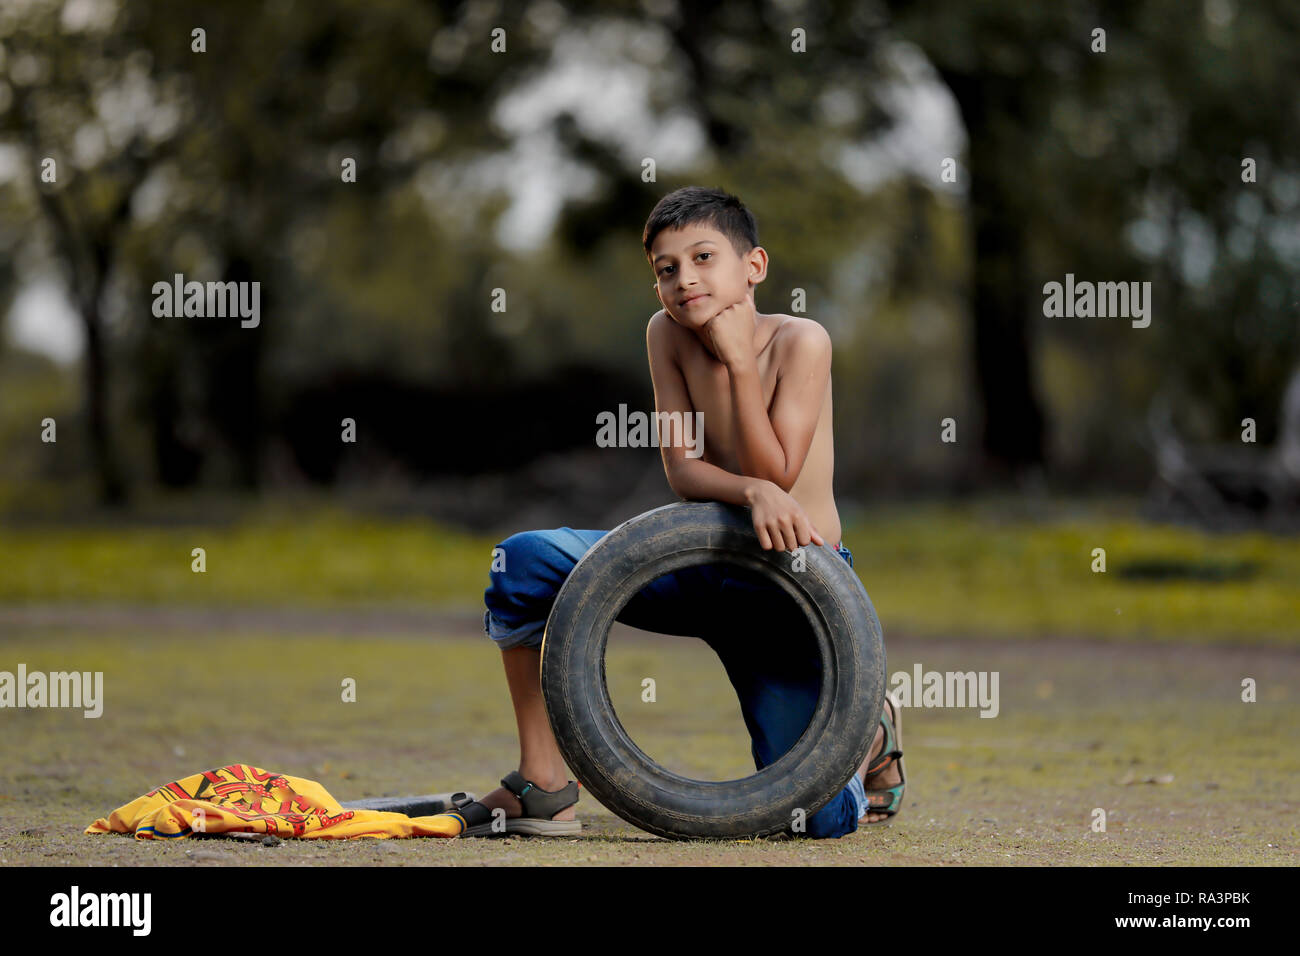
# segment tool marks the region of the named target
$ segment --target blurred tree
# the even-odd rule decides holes
[[[896,30],[924,50],[958,100],[969,137],[970,219],[974,248],[971,312],[975,363],[984,413],[983,446],[991,461],[1020,469],[1045,461],[1044,419],[1034,374],[1035,330],[1042,322],[1040,287],[1068,271],[1085,280],[1153,280],[1154,332],[1136,341],[1122,327],[1098,331],[1095,323],[1048,333],[1066,338],[1073,352],[1134,374],[1097,376],[1092,387],[1124,389],[1130,401],[1149,394],[1153,377],[1179,393],[1190,413],[1212,409],[1221,433],[1248,412],[1275,421],[1288,366],[1297,360],[1294,308],[1300,296],[1300,251],[1295,224],[1300,183],[1300,116],[1279,98],[1297,71],[1300,10],[1283,0],[1240,5],[1232,1],[1126,0],[1034,6],[1009,1],[971,4],[890,1]],[[1115,444],[1122,423],[1104,413],[1093,418],[1099,452]],[[1256,185],[1242,183],[1241,162],[1251,154],[1266,168]]]
[[[292,240],[330,204],[361,202],[373,208],[406,189],[424,162],[505,145],[498,132],[482,121],[481,105],[503,83],[501,74],[524,75],[543,48],[516,42],[507,58],[464,56],[470,45],[487,49],[492,25],[526,36],[518,9],[495,12],[475,3],[429,5],[413,2],[363,6],[344,0],[305,3],[238,0],[221,5],[219,18],[208,4],[129,2],[93,4],[34,3],[0,12],[0,70],[13,102],[0,116],[5,139],[18,146],[54,260],[62,264],[86,333],[84,402],[103,501],[122,502],[127,488],[109,417],[113,356],[105,321],[113,284],[130,304],[118,303],[125,341],[134,342],[144,406],[152,415],[156,462],[163,480],[182,482],[196,471],[195,452],[177,433],[184,383],[172,364],[197,351],[190,368],[202,378],[195,412],[231,451],[237,484],[256,485],[266,418],[262,394],[263,362],[277,321],[242,329],[238,323],[188,322],[168,338],[162,323],[144,318],[152,284],[182,271],[187,279],[261,282],[263,314],[292,315],[293,304],[275,291],[293,283]],[[41,182],[41,159],[54,156],[61,174],[55,182]],[[356,160],[356,182],[342,183],[342,159]],[[428,135],[429,128],[457,130],[456,136]],[[430,37],[442,37],[443,45],[431,52]]]
[[[938,413],[967,407],[955,354],[966,326],[985,457],[995,477],[1065,460],[1095,470],[1133,466],[1118,417],[1139,407],[1162,382],[1183,393],[1189,422],[1209,435],[1251,413],[1266,440],[1296,344],[1300,120],[1279,96],[1295,73],[1300,13],[1280,0],[1238,7],[1229,0],[1072,3],[1042,8],[1003,0],[975,4],[752,0],[721,5],[612,0],[598,4],[320,0],[33,3],[0,6],[0,133],[18,152],[25,183],[0,185],[5,235],[30,236],[32,250],[62,264],[86,332],[84,406],[102,497],[122,499],[131,462],[114,444],[137,421],[113,421],[115,383],[132,392],[160,481],[181,486],[201,478],[254,486],[269,435],[340,369],[382,373],[399,384],[370,394],[408,396],[401,379],[461,390],[600,365],[626,375],[627,389],[645,394],[643,322],[656,308],[636,239],[653,202],[677,184],[706,181],[738,192],[759,215],[763,241],[776,249],[763,307],[783,311],[798,287],[837,336],[837,408],[850,408],[836,462],[856,481],[885,480],[915,488],[909,469],[951,475],[963,469],[933,450]],[[877,141],[901,120],[880,92],[899,79],[891,55],[900,37],[922,49],[958,103],[968,136],[966,209],[936,189],[939,164],[859,188],[843,162],[844,151]],[[647,99],[612,111],[665,123],[685,117],[704,134],[699,156],[671,164],[663,139],[557,109],[542,128],[514,134],[497,124],[497,107],[570,65],[555,55],[577,41],[590,70],[639,69]],[[1040,288],[1068,271],[1088,279],[1152,279],[1157,306],[1151,329],[1041,320]],[[149,312],[150,286],[181,271],[188,278],[260,281],[264,323],[156,319]],[[551,169],[560,206],[555,235],[537,251],[504,250],[499,242],[513,177]],[[21,270],[0,262],[0,302],[9,299]],[[489,311],[494,289],[509,288],[510,314]],[[659,158],[659,181],[641,181],[643,157]],[[42,157],[58,160],[58,181],[39,180]],[[1257,161],[1258,182],[1242,183],[1241,160]],[[1090,49],[1095,27],[1109,30],[1106,53]],[[562,155],[545,167],[538,144],[554,142]],[[341,181],[343,159],[356,160],[356,182]],[[490,48],[496,26],[509,38],[503,53]],[[205,29],[206,53],[191,48],[194,29]],[[957,239],[964,212],[970,250]]]

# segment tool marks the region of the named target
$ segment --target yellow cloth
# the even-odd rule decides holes
[[[399,838],[423,836],[458,837],[465,825],[460,815],[445,814],[417,817],[382,811],[345,809],[317,782],[237,764],[195,774],[157,788],[92,823],[84,833],[134,833],[135,839],[184,838],[195,832],[244,832],[274,834],[280,837],[321,838]]]

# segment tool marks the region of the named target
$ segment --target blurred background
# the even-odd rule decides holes
[[[1251,511],[1278,510],[1266,463],[1284,449],[1286,387],[1297,364],[1300,231],[1300,114],[1289,91],[1300,65],[1300,11],[1285,2],[1014,3],[752,2],[710,6],[655,0],[617,3],[233,2],[14,1],[0,12],[0,309],[0,471],[10,512],[137,504],[165,492],[378,488],[442,518],[493,528],[521,520],[606,521],[629,513],[628,493],[667,494],[654,450],[593,453],[597,410],[653,407],[642,333],[657,304],[639,236],[654,202],[680,184],[718,185],[738,194],[756,215],[772,269],[757,298],[762,311],[790,312],[795,288],[835,339],[837,491],[847,502],[982,490],[1147,493],[1163,473],[1197,514],[1226,499]],[[188,279],[260,281],[262,323],[153,317],[151,286],[180,272]],[[1152,282],[1152,325],[1138,330],[1122,319],[1043,318],[1042,286],[1069,273],[1080,280]],[[1197,465],[1197,447],[1237,446],[1219,468]],[[1199,491],[1191,471],[1235,473]],[[43,417],[58,421],[57,447],[39,441]],[[340,442],[342,417],[358,421],[356,444]],[[957,421],[956,444],[937,440],[944,417]],[[806,31],[807,53],[791,52],[793,29]],[[1254,419],[1256,444],[1242,443],[1243,418]],[[57,182],[41,181],[44,158],[56,161]],[[492,289],[506,289],[506,311],[492,311]],[[491,51],[494,28],[505,30],[505,52]]]
[[[754,211],[772,266],[757,296],[761,311],[794,311],[797,294],[833,337],[837,497],[858,549],[890,519],[932,545],[936,568],[953,559],[954,508],[998,500],[1030,524],[1110,503],[1135,520],[1175,521],[1214,531],[1294,533],[1300,508],[1300,111],[1290,93],[1300,57],[1300,9],[1283,2],[1161,0],[1035,5],[772,0],[711,6],[652,0],[593,4],[318,0],[207,4],[118,0],[14,0],[0,9],[0,510],[9,529],[235,523],[257,514],[318,515],[332,507],[398,528],[408,518],[475,543],[533,526],[607,527],[672,498],[655,449],[597,449],[596,413],[654,408],[643,331],[657,305],[640,235],[654,202],[682,184],[721,185]],[[260,282],[261,322],[154,316],[152,285],[180,273],[188,280]],[[1151,282],[1150,327],[1119,318],[1044,318],[1042,287],[1071,273],[1081,281]],[[1210,561],[1204,538],[1193,556],[1146,555],[1137,576],[1249,577],[1255,558]],[[93,559],[65,554],[62,577],[18,558],[48,537],[12,537],[9,597],[38,597]],[[957,441],[940,441],[941,421],[952,418]],[[344,418],[355,420],[355,443],[342,441]]]

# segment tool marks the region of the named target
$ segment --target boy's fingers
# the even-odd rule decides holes
[[[788,550],[781,525],[775,520],[768,526],[771,533],[774,546],[778,549],[783,551]]]
[[[795,527],[797,535],[798,545],[801,547],[805,546],[813,540],[813,531],[811,525],[804,516],[800,516],[795,523]]]
[[[771,541],[765,527],[761,525],[756,525],[756,530],[761,548],[768,551],[771,547]]]
[[[774,519],[767,527],[773,543],[774,548],[781,550],[785,549],[784,541],[779,524]]]

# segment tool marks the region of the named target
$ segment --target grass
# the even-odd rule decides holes
[[[578,808],[588,828],[580,839],[288,841],[274,848],[214,840],[147,843],[116,835],[83,835],[85,825],[160,783],[235,761],[318,780],[340,801],[370,795],[492,788],[517,758],[517,742],[499,657],[480,634],[456,631],[385,639],[250,632],[75,633],[33,629],[6,637],[3,655],[34,670],[97,669],[105,671],[105,713],[91,721],[70,710],[24,710],[5,714],[11,728],[0,740],[0,864],[137,865],[178,864],[738,864],[1134,864],[1239,865],[1300,863],[1296,785],[1300,759],[1291,739],[1300,716],[1300,662],[1290,653],[1267,649],[1135,649],[1101,645],[902,641],[890,646],[891,671],[922,665],[1000,671],[1000,716],[984,720],[973,710],[906,710],[902,729],[909,784],[903,811],[889,826],[872,825],[838,840],[681,843],[660,840],[628,826],[584,793]],[[710,652],[700,642],[631,636],[613,642],[607,676],[622,719],[632,737],[662,762],[717,778],[748,769],[748,744],[732,692]],[[1258,703],[1239,701],[1242,674],[1260,678]],[[660,689],[654,705],[639,702],[640,680],[653,673]],[[356,679],[356,703],[341,702],[342,678]],[[1097,807],[1106,812],[1106,832],[1091,829]]]
[[[1122,641],[1294,645],[1300,634],[1300,541],[1258,534],[1217,535],[1140,521],[1128,507],[1076,503],[1029,514],[986,503],[966,506],[914,506],[866,511],[847,520],[843,536],[887,633],[928,636],[980,635],[1011,639],[1074,635]],[[480,605],[495,537],[459,533],[418,517],[375,517],[327,507],[269,503],[233,513],[221,524],[191,519],[167,526],[109,526],[19,525],[0,530],[6,571],[0,578],[0,603],[99,602],[193,605],[427,606],[472,607]],[[193,548],[205,550],[206,573],[191,571]],[[1106,573],[1093,572],[1096,548],[1105,549]]]
[[[287,841],[276,848],[197,839],[158,844],[81,833],[87,824],[156,785],[235,761],[318,780],[338,798],[492,787],[517,762],[518,744],[499,657],[475,624],[495,537],[454,532],[422,518],[369,515],[314,503],[268,501],[249,507],[228,502],[148,522],[11,522],[0,530],[0,669],[104,671],[105,711],[96,721],[67,710],[6,711],[0,742],[0,864],[107,865],[202,864],[932,864],[1287,864],[1299,863],[1296,728],[1299,722],[1300,543],[1261,535],[1216,535],[1142,522],[1125,503],[917,505],[847,514],[844,537],[884,625],[890,673],[922,668],[999,672],[1000,715],[988,721],[972,710],[908,710],[903,729],[909,784],[903,815],[838,840],[673,843],[636,831],[586,796],[579,809],[587,828],[580,840]],[[749,772],[749,746],[734,695],[713,655],[699,641],[627,637],[614,640],[607,663],[611,693],[629,734],[660,762],[689,776],[722,780]],[[457,608],[417,635],[391,614],[382,629],[341,624],[354,610]],[[228,608],[278,608],[278,625],[220,614]],[[83,615],[22,615],[29,604],[58,612],[80,604]],[[656,703],[639,699],[644,676],[657,679]],[[1258,703],[1240,701],[1244,678],[1258,682]],[[206,573],[190,571],[194,547],[206,549]],[[183,611],[170,621],[138,612],[165,606]],[[343,678],[356,679],[357,702],[341,701]],[[1093,573],[1093,548],[1106,549],[1106,573]],[[1104,833],[1090,827],[1098,808],[1107,813]]]
[[[101,601],[214,605],[229,602],[270,605],[292,602],[309,604],[466,603],[482,596],[494,542],[453,531],[418,518],[391,520],[364,517],[333,508],[280,511],[267,506],[225,525],[195,523],[171,527],[130,526],[20,527],[3,532],[12,570],[0,580],[0,602]],[[204,549],[205,573],[192,571],[194,548]]]
[[[876,514],[847,527],[844,536],[888,634],[891,625],[910,633],[933,635],[976,633],[1010,639],[1040,639],[1057,634],[1135,641],[1296,644],[1300,626],[1300,541],[1261,534],[1214,535],[1189,529],[1141,522],[1129,513],[1094,506],[1036,516],[965,507],[918,507],[893,515]],[[1093,571],[1097,548],[1105,551],[1105,573]],[[1164,577],[1144,575],[1153,565],[1164,569]]]

